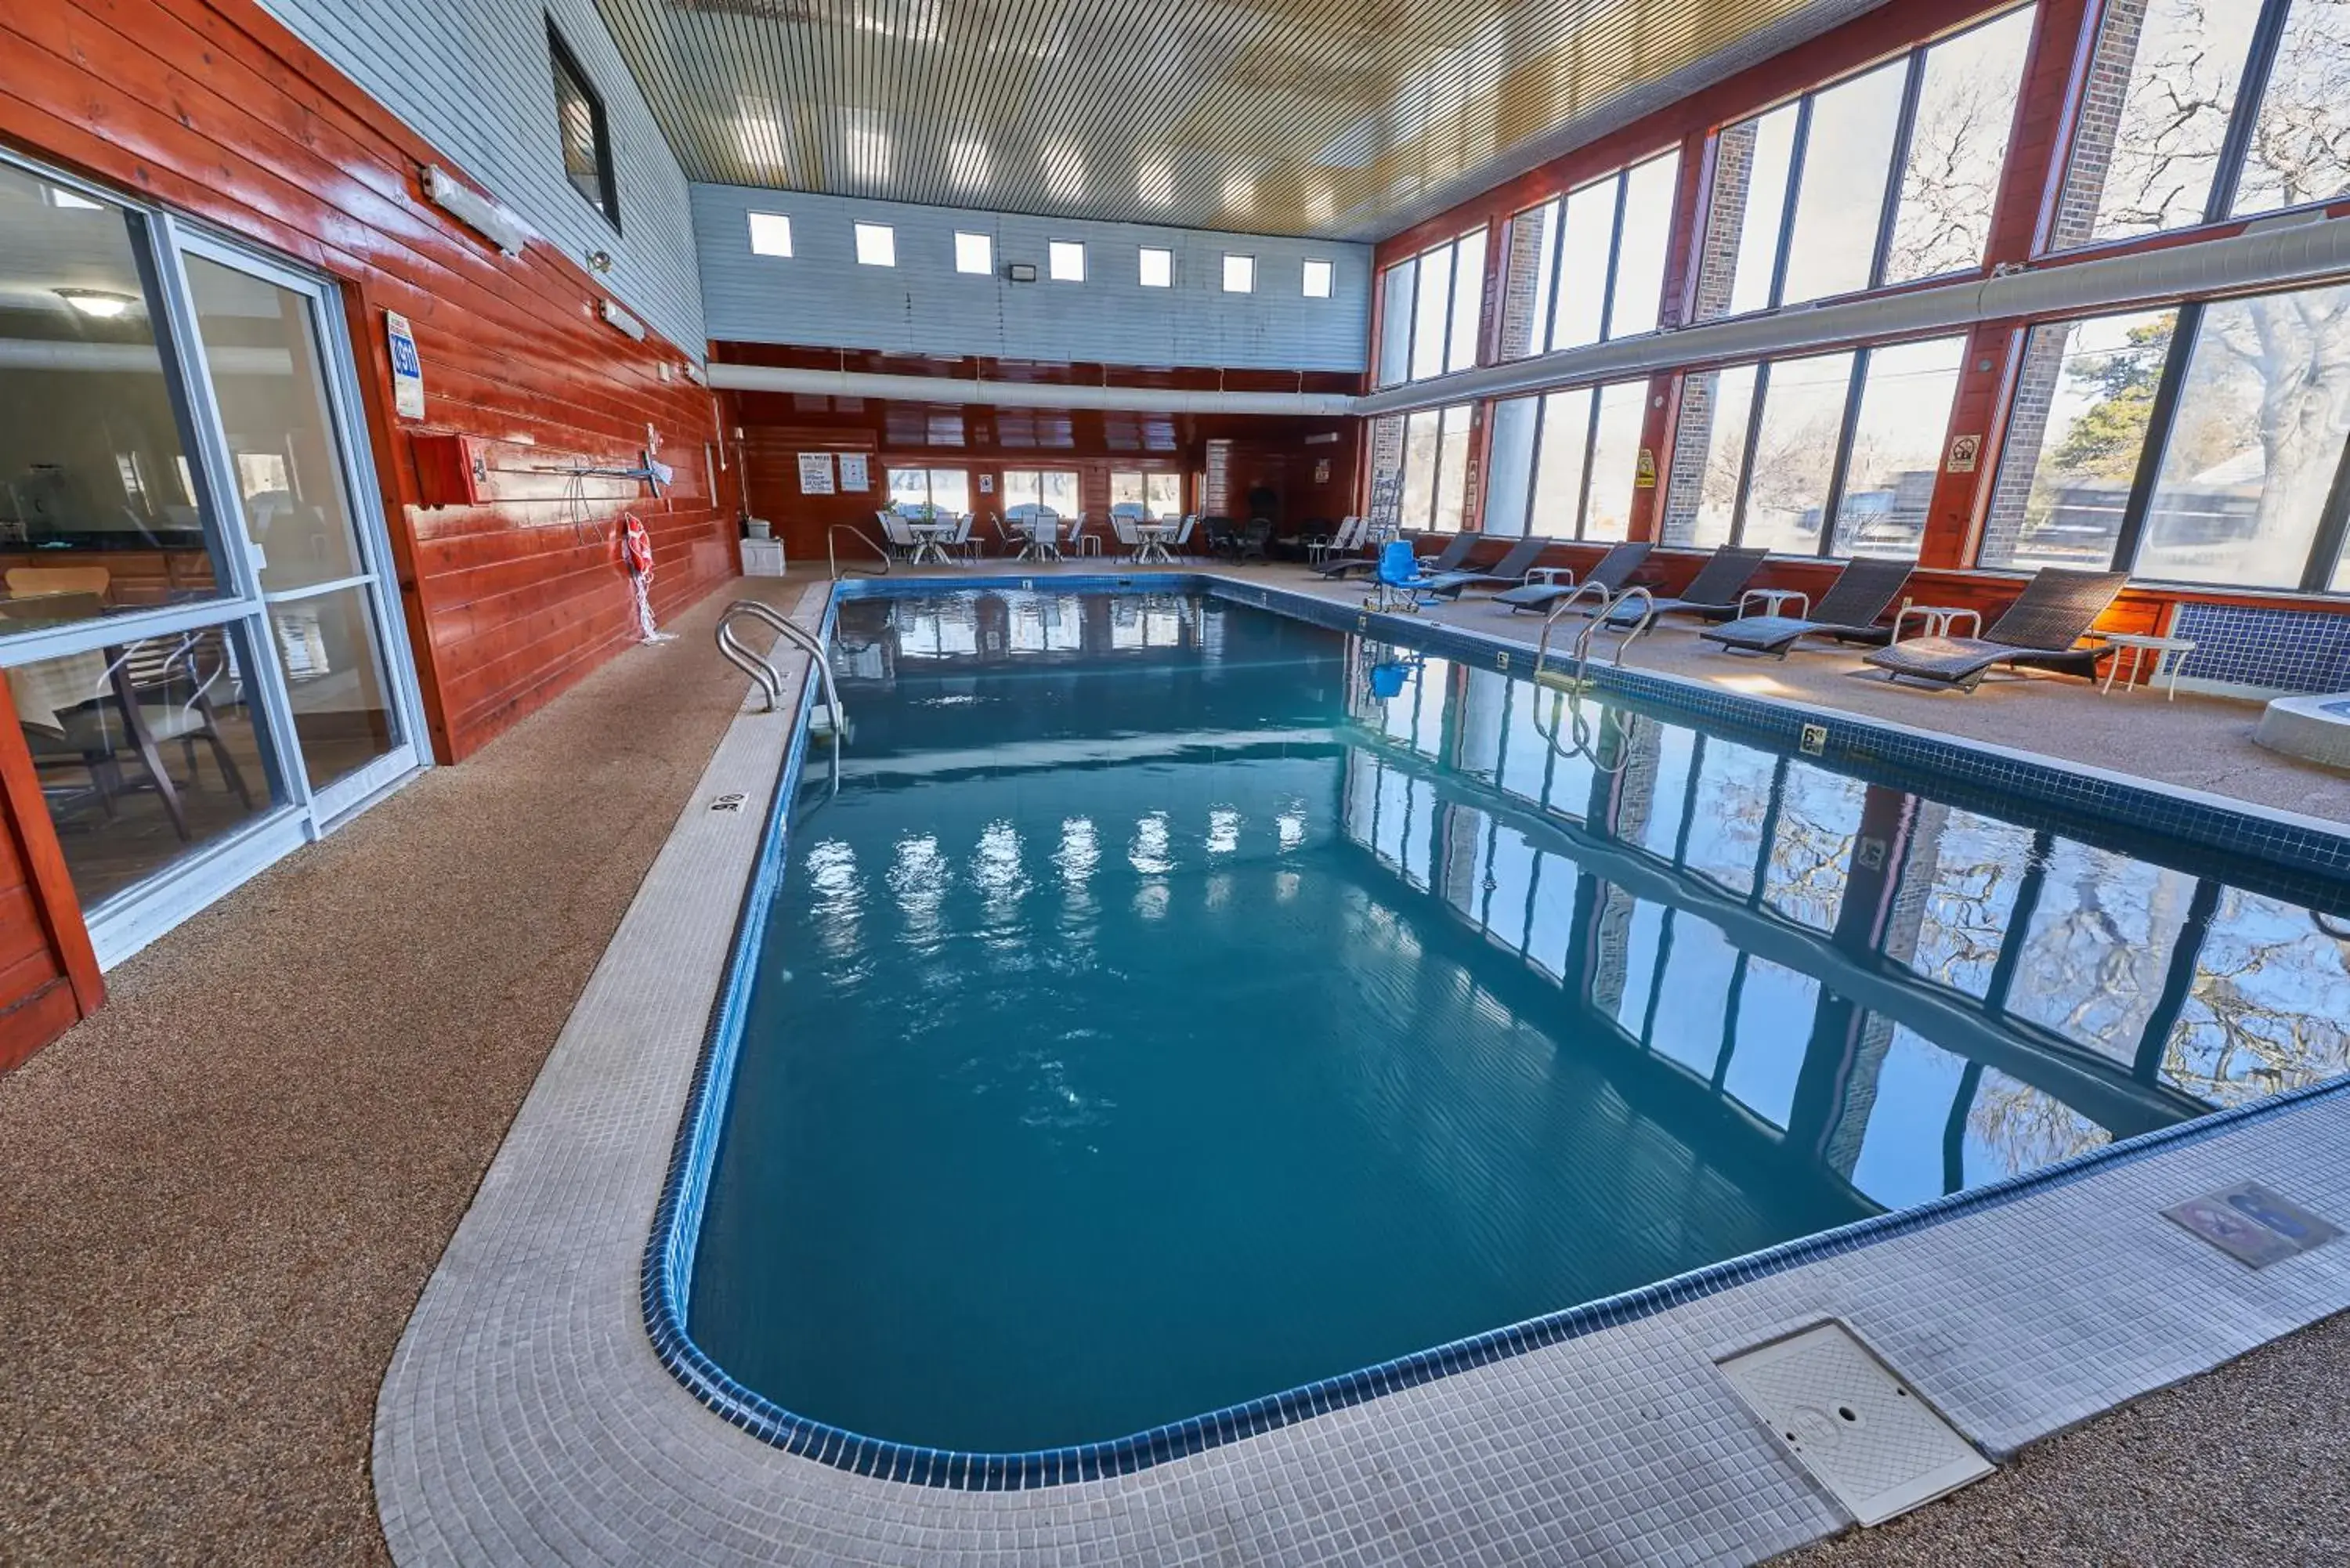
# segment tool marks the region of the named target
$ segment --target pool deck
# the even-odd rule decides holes
[[[743,846],[696,811],[716,779],[772,777],[775,729],[735,722],[738,688],[708,648],[709,606],[680,621],[686,642],[629,654],[462,768],[430,774],[342,833],[293,857],[113,974],[113,1004],[0,1085],[0,1203],[10,1376],[0,1379],[0,1557],[11,1561],[382,1561],[378,1500],[404,1560],[1313,1561],[1742,1560],[1838,1529],[1842,1516],[1722,1391],[1711,1355],[1826,1311],[1852,1318],[1971,1435],[2000,1453],[2350,1305],[2350,1248],[2331,1247],[2254,1275],[2190,1241],[2152,1211],[2175,1198],[2251,1174],[2338,1218],[2350,1210],[2350,1109],[2339,1096],[1648,1318],[1109,1482],[1024,1493],[920,1492],[786,1457],[724,1427],[668,1377],[637,1328],[636,1265],[713,978],[665,942],[674,893]],[[2350,1436],[2341,1319],[2043,1446],[1967,1494],[1808,1555],[1818,1562],[2335,1561]],[[2350,784],[2250,747],[2251,704],[2106,697],[2037,680],[1981,694],[1806,697],[2002,743],[2346,821]],[[1731,673],[1881,691],[1799,659]],[[632,897],[650,924],[589,978]],[[376,1409],[386,1362],[439,1258],[436,1281]],[[1660,636],[1634,662],[1667,671],[1686,655]],[[441,1255],[494,1151],[498,1160],[446,1259]],[[1295,587],[1296,569],[1249,567],[1242,578]],[[790,603],[798,580],[754,589]]]

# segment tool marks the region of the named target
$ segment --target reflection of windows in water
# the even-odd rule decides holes
[[[1924,881],[1918,921],[1908,954],[1888,950],[1887,956],[1907,963],[1918,975],[1979,999],[1986,994],[2032,850],[2033,834],[2021,827],[1953,808],[1948,811],[1939,828],[1919,836],[1911,847],[1905,879],[1914,890]]]
[[[1800,764],[1790,767],[1782,794],[1774,839],[1766,866],[1766,899],[1777,911],[1801,923],[1824,930],[1835,925],[1860,826],[1866,788],[1858,781]]]
[[[2319,929],[2307,910],[2234,888],[2220,893],[2180,1016],[2169,1037],[2164,1057],[2164,1076],[2193,1095],[2225,1105],[2298,1087],[2350,1069],[2350,943]]]
[[[2011,1015],[2045,1027],[2114,1060],[2133,1063],[2145,1027],[2162,992],[2175,944],[2186,919],[2195,884],[2187,875],[2061,839],[2055,845],[2019,957],[2006,1004]]]
[[[950,614],[936,610],[917,609],[910,605],[893,606],[892,623],[898,636],[900,655],[918,658],[970,655],[977,651],[976,620],[968,613]]]

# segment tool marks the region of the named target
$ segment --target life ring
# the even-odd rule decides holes
[[[623,515],[619,543],[621,563],[630,576],[650,577],[653,567],[653,556],[649,533],[640,520],[633,513]]]

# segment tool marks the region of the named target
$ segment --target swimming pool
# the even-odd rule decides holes
[[[1141,1462],[1247,1424],[1191,1419],[1315,1385],[1333,1405],[1366,1391],[1349,1374],[1419,1353],[1925,1201],[2344,1071],[2350,982],[2335,882],[2054,813],[1987,809],[1981,781],[1941,793],[1779,753],[1713,725],[1578,701],[1511,676],[1209,597],[1006,593],[847,601],[839,620],[854,731],[837,798],[802,794],[772,916],[749,948],[737,1047],[708,1101],[718,1112],[684,1314],[692,1340],[750,1404],[909,1449],[1000,1455],[1118,1443]]]

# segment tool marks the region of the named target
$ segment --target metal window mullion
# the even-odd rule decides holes
[[[1798,102],[1796,125],[1791,143],[1786,187],[1783,195],[1781,225],[1777,234],[1767,306],[1774,309],[1782,305],[1803,178],[1807,160],[1808,143],[1814,96],[1807,93]]]
[[[1886,192],[1881,204],[1877,239],[1868,275],[1868,286],[1871,290],[1883,286],[1890,255],[1914,134],[1928,49],[1921,47],[1910,52],[1892,147]]]
[[[1584,450],[1576,504],[1575,537],[1579,543],[1585,540],[1588,504],[1593,479],[1592,469],[1596,448],[1596,431],[1600,412],[1603,389],[1595,385],[1588,389],[1589,405],[1584,438]]]
[[[1757,455],[1769,385],[1771,364],[1767,360],[1755,364],[1753,384],[1750,391],[1750,410],[1743,441],[1740,471],[1732,498],[1732,513],[1728,545],[1734,547],[1742,544],[1752,483],[1754,461]],[[1719,396],[1720,375],[1727,372],[1717,372],[1716,392]]]
[[[2333,575],[2343,556],[2345,541],[2350,541],[2350,441],[2345,441],[2320,518],[2301,580],[2302,592],[2323,594],[2330,591]]]
[[[1527,452],[1519,535],[1522,539],[1534,535],[1534,509],[1537,492],[1543,434],[1547,414],[1547,399],[1540,394],[1531,397],[1533,427]],[[1488,476],[1489,494],[1491,480],[1490,472]]]
[[[2199,300],[2180,304],[2149,413],[2147,432],[2117,533],[2112,557],[2113,569],[2134,571],[2143,543],[2148,514],[2175,422],[2205,307]]]
[[[1549,284],[1540,346],[1532,352],[1542,353],[1551,351],[1555,342],[1558,304],[1565,273],[1565,229],[1567,198],[1564,193],[1546,204],[1555,209],[1547,225],[1552,255],[1552,275]]]
[[[1599,313],[1598,341],[1605,342],[1613,337],[1610,327],[1620,261],[1621,245],[1628,198],[1628,171],[1614,175],[1615,193],[1608,255],[1604,275]]]
[[[2203,222],[2215,223],[2230,216],[2264,98],[2281,47],[2283,30],[2293,0],[2268,0],[2255,26],[2204,209]]]
[[[1833,558],[1841,503],[1849,474],[1850,459],[1866,389],[1866,376],[1874,350],[1864,347],[1854,352],[1854,365],[1848,379],[1847,398],[1824,507],[1824,519],[1816,554],[1823,558]]]

